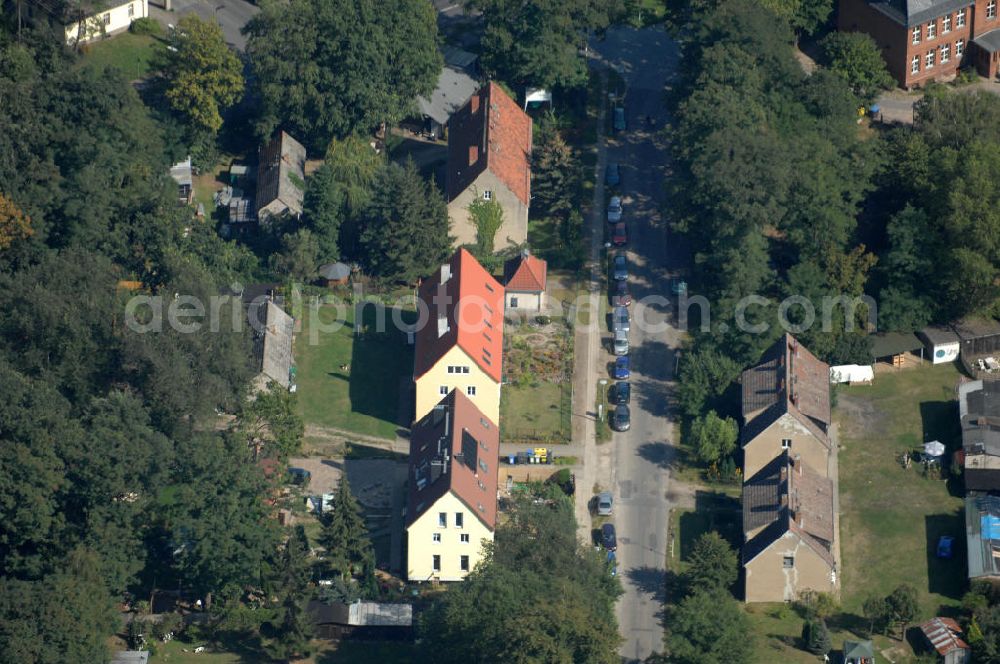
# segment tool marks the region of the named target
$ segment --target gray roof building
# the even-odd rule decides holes
[[[302,145],[288,134],[282,131],[271,141],[260,148],[258,159],[258,170],[256,200],[258,221],[263,221],[269,216],[282,214],[286,212],[297,217],[302,213],[304,196],[306,151]]]
[[[909,27],[919,25],[929,20],[970,5],[970,0],[878,0],[870,3],[872,7],[884,14],[897,23]]]
[[[445,126],[452,115],[462,107],[479,88],[474,69],[477,57],[473,54],[451,46],[445,46],[441,49],[445,62],[435,88],[428,97],[421,96],[416,99],[422,115],[431,121],[431,129],[436,133],[440,132],[441,127]]]
[[[289,387],[292,362],[292,345],[294,325],[294,319],[286,313],[270,299],[249,304],[248,317],[253,333],[253,350],[254,368],[259,372],[254,385],[259,389],[263,389],[270,380],[285,388]]]

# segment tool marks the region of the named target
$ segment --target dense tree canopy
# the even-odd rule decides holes
[[[244,30],[250,39],[246,47],[260,106],[257,128],[260,136],[267,136],[280,126],[290,131],[313,151],[323,151],[332,138],[371,131],[381,123],[396,123],[412,111],[415,97],[432,92],[443,63],[437,47],[437,27],[434,7],[423,0],[399,0],[387,3],[376,0],[294,0],[289,3],[268,2]]]
[[[562,498],[554,507],[521,502],[511,511],[511,519],[497,528],[495,544],[489,546],[486,559],[461,583],[440,596],[421,621],[421,648],[428,658],[444,663],[536,662],[569,663],[576,662],[608,663],[621,661],[617,652],[619,640],[613,606],[621,590],[619,582],[608,574],[603,557],[577,542],[572,503]]]

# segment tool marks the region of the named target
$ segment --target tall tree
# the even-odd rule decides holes
[[[256,394],[254,398],[243,403],[234,423],[234,428],[245,441],[247,448],[255,461],[261,458],[277,458],[283,460],[299,451],[304,433],[304,424],[296,409],[296,395],[274,385],[270,389]]]
[[[728,591],[738,578],[738,563],[736,554],[729,543],[713,530],[701,535],[696,541],[688,562],[685,578],[688,589],[695,591]]]
[[[694,420],[691,426],[691,439],[696,447],[699,458],[705,463],[713,464],[730,455],[735,451],[738,431],[736,423],[732,418],[722,418],[714,410],[710,410],[707,414]]]
[[[33,234],[30,218],[26,215],[9,199],[0,192],[0,251],[9,248],[15,241],[29,237]]]
[[[285,545],[278,562],[275,582],[277,595],[283,598],[279,612],[279,618],[271,623],[272,639],[266,644],[266,650],[272,658],[285,660],[309,656],[312,651],[310,640],[312,636],[312,624],[304,609],[308,596],[311,570],[309,542],[303,526],[297,525]]]
[[[366,134],[382,123],[395,124],[411,110],[414,98],[432,92],[443,62],[437,47],[437,29],[435,9],[421,0],[402,0],[386,3],[375,0],[293,0],[289,4],[270,3],[243,29],[248,36],[247,53],[261,105],[257,128],[260,136],[268,136],[280,125],[303,139],[314,152],[324,150],[332,138],[355,133]]]
[[[215,134],[222,126],[222,112],[239,100],[244,88],[241,62],[225,42],[221,28],[216,22],[207,22],[192,13],[181,18],[169,37],[169,48],[164,51],[166,60],[163,69],[166,85],[165,95],[171,107],[196,129]]]
[[[370,273],[387,280],[414,282],[417,278],[431,273],[450,254],[449,221],[445,202],[435,186],[421,177],[412,161],[408,161],[405,166],[390,164],[384,168],[375,184],[372,199],[365,215],[365,227],[361,235],[361,258]]]
[[[333,569],[345,577],[374,572],[374,552],[367,528],[362,516],[360,507],[352,493],[346,476],[342,476],[335,498],[331,514],[325,518],[320,542],[326,547],[328,562]]]
[[[574,193],[579,184],[578,167],[571,148],[561,135],[554,119],[550,118],[540,124],[535,134],[535,147],[532,154],[532,171],[531,184],[533,209],[537,208],[542,215],[562,216],[567,214],[573,209]]]
[[[893,87],[894,81],[887,69],[879,47],[870,35],[860,32],[835,32],[826,36],[821,42],[826,66],[844,78],[853,91],[864,104],[871,104],[880,92]]]
[[[309,229],[301,228],[294,232],[284,234],[281,239],[281,248],[279,252],[271,255],[270,266],[275,272],[293,280],[305,282],[311,282],[316,278],[320,257],[320,244],[317,238]]]
[[[737,661],[747,661],[753,648],[753,637],[748,618],[741,607],[728,593],[698,591],[683,600],[671,614],[668,624],[667,647],[670,661],[679,664],[721,664]]]

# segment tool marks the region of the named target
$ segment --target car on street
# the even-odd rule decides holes
[[[619,164],[617,163],[610,163],[606,165],[605,181],[608,186],[616,186],[620,184],[621,180]]]
[[[613,308],[612,317],[612,329],[628,332],[630,331],[630,316],[627,308],[623,306],[617,306]]]
[[[613,385],[611,392],[611,400],[617,404],[628,404],[630,400],[631,384],[626,381],[619,381]]]
[[[623,211],[622,200],[620,196],[612,196],[609,202],[607,210],[607,219],[609,223],[616,223],[621,221]]]
[[[615,132],[622,132],[626,130],[625,108],[621,107],[615,107],[613,114],[613,127]]]
[[[613,495],[609,492],[601,492],[597,498],[597,514],[600,516],[610,516],[613,512]]]
[[[626,255],[623,253],[619,253],[613,257],[613,278],[617,281],[623,281],[628,279],[628,264]]]
[[[671,290],[674,295],[687,295],[687,285],[686,281],[678,278],[674,278],[671,283]]]
[[[628,405],[622,404],[617,406],[611,417],[610,426],[615,431],[622,432],[630,430],[630,410]]]
[[[632,300],[627,281],[623,280],[615,281],[614,291],[612,298],[612,306],[622,306],[626,307],[631,304]]]
[[[629,342],[628,333],[623,330],[616,330],[613,334],[612,349],[615,356],[624,356],[628,354],[629,350]]]
[[[620,247],[626,245],[628,241],[628,237],[627,226],[623,221],[616,224],[612,233],[612,244]]]
[[[601,544],[605,550],[612,552],[617,550],[617,543],[615,526],[610,523],[605,523],[601,529]]]
[[[628,356],[622,356],[616,358],[612,371],[612,377],[617,380],[627,380],[630,376],[630,360]]]

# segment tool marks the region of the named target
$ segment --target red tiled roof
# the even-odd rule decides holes
[[[545,290],[547,274],[547,262],[532,255],[521,255],[505,262],[504,275],[505,289],[509,291],[528,292],[541,292]]]
[[[446,190],[449,201],[456,199],[486,168],[492,172],[527,206],[530,200],[530,158],[532,137],[532,120],[496,83],[490,82],[474,94],[467,103],[452,116],[448,123],[449,145]]]
[[[503,335],[504,289],[478,262],[466,249],[462,248],[432,277],[422,283],[418,296],[426,313],[426,319],[416,332],[414,378],[422,376],[456,345],[498,384],[501,378]]]
[[[499,434],[496,424],[489,420],[460,390],[452,390],[439,404],[414,425],[410,438],[408,527],[431,508],[434,503],[449,492],[453,493],[491,530],[495,529],[497,509],[497,492],[499,453]]]

